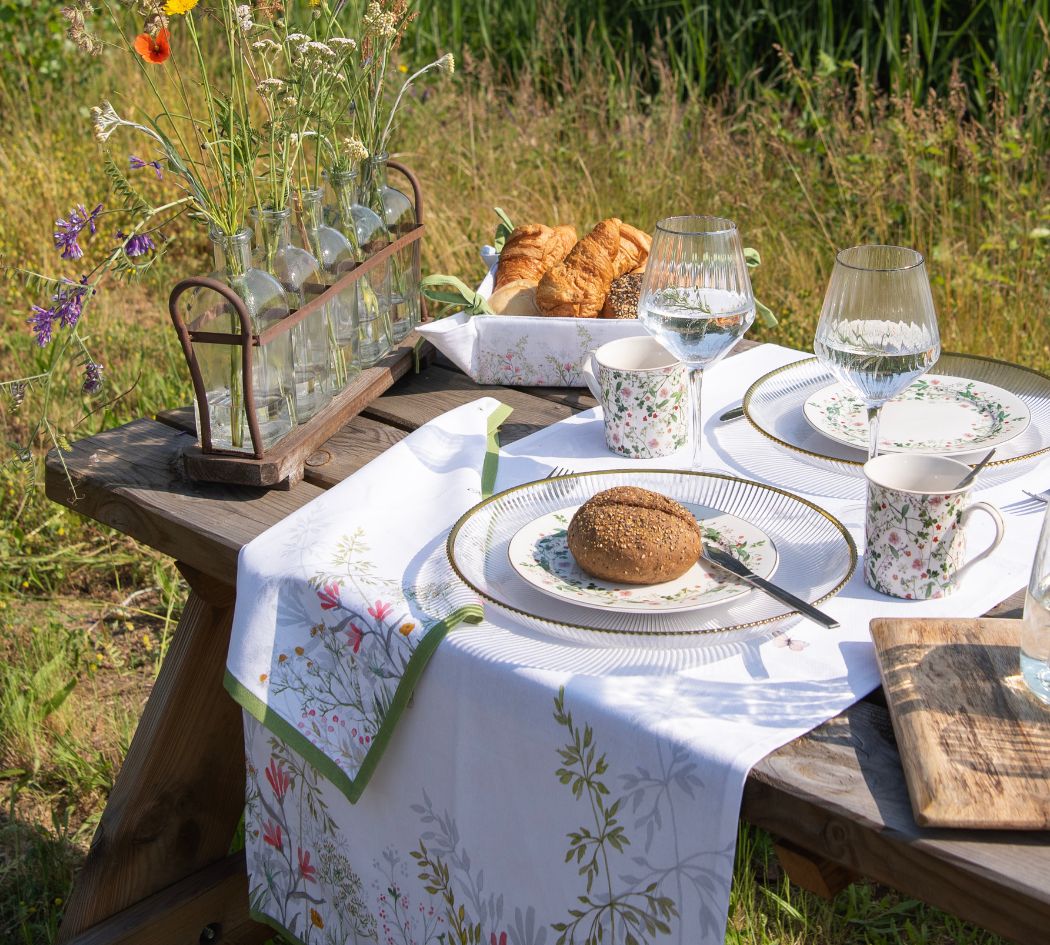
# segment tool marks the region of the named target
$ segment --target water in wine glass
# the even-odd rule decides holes
[[[664,288],[645,298],[640,317],[648,331],[657,336],[670,351],[689,366],[708,367],[731,349],[754,321],[755,309],[753,297],[725,290],[697,286]]]
[[[907,388],[916,379],[928,371],[940,355],[939,339],[922,326],[876,319],[856,319],[823,324],[819,327],[814,342],[814,350],[818,358],[841,382],[858,391],[867,404],[880,406]]]

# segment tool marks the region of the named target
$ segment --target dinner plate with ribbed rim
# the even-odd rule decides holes
[[[540,516],[522,526],[509,542],[508,553],[511,566],[520,577],[537,590],[552,597],[585,607],[613,610],[622,613],[668,613],[689,611],[714,606],[750,593],[750,586],[730,573],[700,559],[682,575],[670,581],[647,585],[627,584],[602,580],[586,573],[576,562],[568,546],[566,529],[579,506],[569,506]],[[741,561],[760,577],[769,579],[777,569],[776,547],[763,531],[751,523],[717,509],[682,503],[700,524],[704,541],[714,544]]]
[[[1022,435],[1030,424],[1031,412],[1022,400],[1008,391],[987,383],[942,375],[924,376],[882,407],[879,423],[879,452],[931,453],[953,456],[1001,446]],[[835,383],[810,394],[803,406],[804,417],[812,427],[832,440],[867,452],[869,432],[866,407],[862,399],[843,384]]]
[[[810,603],[821,603],[841,591],[857,566],[857,551],[851,536],[840,522],[818,506],[781,489],[723,474],[670,470],[632,469],[571,474],[517,486],[482,501],[464,514],[452,528],[445,549],[454,574],[489,607],[538,632],[576,642],[602,646],[670,648],[723,643],[743,637],[767,634],[798,614],[760,591],[752,591],[712,607],[680,613],[622,613],[585,607],[548,596],[526,583],[510,564],[509,543],[524,525],[543,515],[580,504],[604,489],[628,485],[649,489],[685,504],[715,509],[756,525],[774,544],[778,553],[777,583]]]
[[[755,381],[744,395],[743,404],[744,414],[753,428],[782,448],[821,465],[829,464],[860,476],[867,451],[836,442],[812,427],[804,416],[804,406],[809,398],[836,382],[836,378],[815,357],[794,362],[769,372]],[[1050,377],[1033,369],[986,357],[945,352],[925,377],[947,377],[974,381],[1001,389],[1023,404],[1030,414],[1030,420],[1023,432],[997,447],[996,455],[987,467],[1003,467],[1032,460],[1050,452]],[[980,459],[979,447],[976,453],[960,453],[955,458],[973,465]]]

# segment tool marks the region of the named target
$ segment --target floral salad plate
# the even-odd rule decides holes
[[[700,560],[680,577],[672,581],[650,585],[635,585],[603,581],[588,574],[577,564],[567,545],[567,527],[579,505],[545,513],[521,527],[509,542],[508,551],[511,568],[540,593],[582,606],[623,613],[674,613],[690,611],[727,602],[751,592],[751,587],[733,576]],[[760,576],[768,579],[776,570],[778,558],[773,542],[760,528],[738,517],[709,507],[685,504],[700,524],[704,540],[722,547]]]
[[[887,403],[882,411],[879,430],[879,452],[915,452],[957,455],[1002,445],[1018,437],[1026,431],[1031,421],[1031,412],[1023,400],[1008,391],[988,383],[960,377],[927,375],[917,380],[900,395]],[[820,433],[844,445],[866,450],[868,445],[868,424],[864,402],[842,384],[836,383],[813,392],[804,403],[803,410],[807,422]]]

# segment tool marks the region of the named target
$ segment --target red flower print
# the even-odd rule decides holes
[[[308,881],[315,881],[316,868],[310,864],[310,855],[309,851],[305,851],[301,848],[297,848],[298,865],[303,878]]]
[[[921,570],[923,566],[922,561],[917,558],[912,561],[911,566],[913,570]]]
[[[391,612],[392,608],[391,604],[377,599],[374,606],[368,607],[367,611],[369,615],[378,621],[383,621],[387,615]]]
[[[901,543],[901,538],[898,532],[892,530],[887,536],[887,540],[891,545],[896,546]]]
[[[281,801],[286,793],[290,784],[290,778],[281,765],[277,763],[276,758],[271,758],[270,762],[265,772],[266,777],[272,789],[277,800]]]
[[[490,936],[490,945],[507,945],[507,934],[505,931],[500,933],[498,939],[495,932],[492,932]]]
[[[351,622],[347,635],[348,643],[352,648],[355,654],[359,652],[360,646],[364,635],[361,629]]]
[[[317,592],[323,610],[331,610],[340,606],[340,588],[338,583],[334,582],[330,582]]]
[[[264,842],[272,846],[279,851],[283,851],[283,844],[282,829],[280,825],[267,821],[263,830],[263,838]]]
[[[621,389],[621,394],[625,397],[630,397],[632,392],[630,388],[625,387]]]

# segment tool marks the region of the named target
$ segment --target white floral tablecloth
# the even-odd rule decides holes
[[[826,608],[843,623],[834,633],[803,623],[747,643],[658,652],[588,648],[545,638],[490,613],[485,618],[450,574],[442,546],[449,525],[493,483],[491,431],[506,410],[486,398],[436,419],[242,550],[228,686],[244,707],[247,762],[246,849],[253,913],[301,942],[462,943],[489,945],[717,943],[724,937],[740,799],[747,770],[763,756],[842,710],[879,682],[866,625],[872,615],[979,615],[1026,579],[1040,519],[1010,505],[1047,467],[988,491],[1007,514],[1007,540],[954,599],[917,603],[893,601],[868,591],[859,575]],[[754,477],[769,463],[862,535],[863,481],[812,469],[805,475],[743,423],[718,428],[712,418],[737,400],[754,377],[801,354],[765,345],[713,368],[705,382],[710,465]],[[555,464],[581,470],[629,465],[606,451],[599,416],[589,410],[515,444],[500,457],[496,489],[541,477]],[[686,465],[684,455],[636,465]]]

